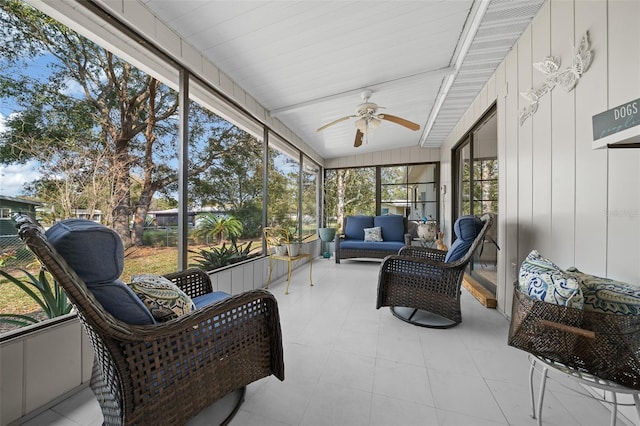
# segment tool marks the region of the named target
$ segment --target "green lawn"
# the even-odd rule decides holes
[[[178,252],[176,247],[155,247],[143,246],[141,247],[131,247],[125,251],[125,265],[121,279],[126,282],[130,281],[132,275],[146,273],[160,275],[176,271],[178,263]],[[38,304],[19,288],[0,277],[0,313],[10,313],[29,314],[40,309]],[[18,278],[23,275],[20,271],[14,270],[7,271]],[[207,246],[190,246],[189,248],[194,250],[205,248]],[[188,252],[188,263],[192,263],[192,257],[196,255]],[[31,273],[37,276],[39,270],[33,269]],[[254,243],[253,248],[259,250],[261,246]]]

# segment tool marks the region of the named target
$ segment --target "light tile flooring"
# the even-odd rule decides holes
[[[272,284],[271,291],[278,297],[284,343],[286,381],[282,382],[270,376],[248,386],[245,402],[232,422],[231,426],[272,425],[537,425],[530,415],[528,380],[529,365],[526,353],[507,346],[508,320],[498,311],[484,308],[463,289],[462,302],[463,322],[455,328],[442,330],[422,328],[405,323],[392,316],[388,308],[375,309],[379,263],[351,261],[336,265],[333,260],[317,258],[313,266],[314,287],[308,287],[307,265],[294,271],[290,295],[284,296],[285,283],[282,279]],[[544,425],[609,425],[610,412],[604,405],[574,392],[579,387],[571,381],[549,381],[544,405],[543,420]],[[90,390],[86,389],[26,423],[30,425],[98,425],[103,419]],[[202,413],[190,424],[207,425],[207,417]],[[619,417],[618,425],[624,424]]]

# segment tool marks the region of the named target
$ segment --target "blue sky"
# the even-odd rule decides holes
[[[17,164],[5,166],[0,164],[0,195],[13,196],[19,196],[23,191],[23,185],[38,178],[39,174],[38,171],[39,165],[35,162],[30,162],[23,165]],[[5,117],[0,111],[0,132],[4,131],[5,127]]]
[[[39,162],[31,161],[25,164],[0,165],[0,195],[13,196],[17,196],[23,193],[24,184],[31,182],[39,178],[39,174],[38,170],[40,166]],[[48,54],[43,54],[35,58],[29,59],[27,67],[17,67],[16,71],[22,72],[31,77],[37,77],[41,79],[46,79],[50,73],[50,71],[47,66],[52,60],[52,56]],[[0,132],[5,131],[5,122],[6,118],[19,109],[12,98],[0,97]],[[67,88],[63,93],[72,95],[77,94],[81,95],[82,92],[77,82],[69,80],[67,83]]]

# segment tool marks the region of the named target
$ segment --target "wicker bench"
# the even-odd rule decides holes
[[[341,259],[362,258],[373,258],[382,259],[388,255],[397,254],[402,247],[411,244],[412,237],[408,232],[408,223],[405,217],[398,215],[368,216],[363,215],[345,217],[343,229],[344,234],[336,237],[335,242],[335,261],[339,264]],[[381,241],[373,241],[365,239],[365,230],[371,229],[380,227]]]

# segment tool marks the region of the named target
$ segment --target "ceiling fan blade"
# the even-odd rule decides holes
[[[356,148],[362,145],[363,135],[363,133],[358,129],[356,133],[356,135],[354,143],[354,147],[356,147]]]
[[[420,125],[417,124],[405,119],[395,116],[387,114],[381,114],[377,117],[384,120],[390,121],[410,129],[416,131],[420,129]]]
[[[334,125],[338,123],[349,119],[355,117],[355,115],[349,115],[351,116],[346,116],[333,121],[329,123],[324,125],[316,130],[316,132],[319,132],[330,126]]]

